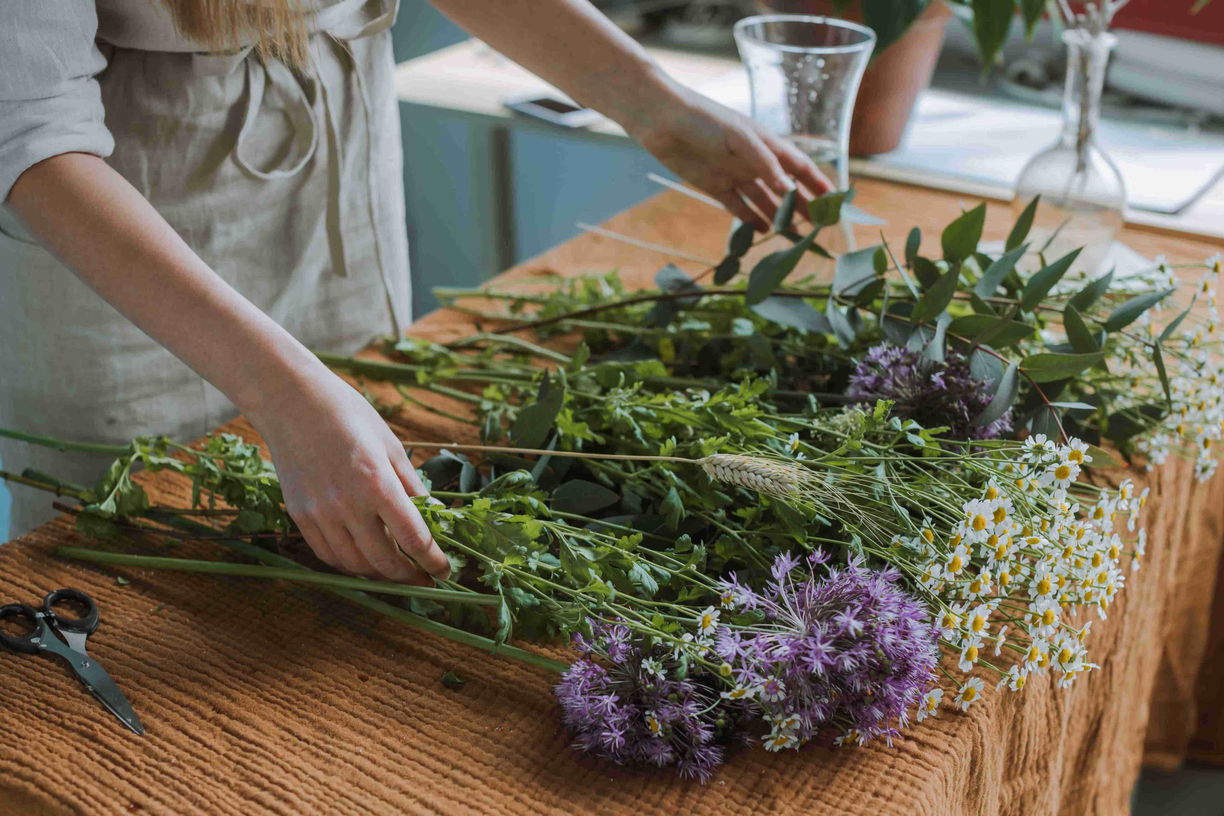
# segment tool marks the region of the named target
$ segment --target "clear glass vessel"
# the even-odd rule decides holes
[[[1056,142],[1029,159],[1018,177],[1012,206],[1017,216],[1037,194],[1041,196],[1030,238],[1030,247],[1037,251],[1049,240],[1045,255],[1051,260],[1079,247],[1085,247],[1076,266],[1088,275],[1096,272],[1124,221],[1126,202],[1125,184],[1119,170],[1097,142],[1100,102],[1107,65],[1116,37],[1107,31],[1091,32],[1081,29],[1069,29],[1062,34],[1069,53],[1064,97],[1062,130]]]
[[[855,23],[821,16],[797,15],[759,15],[740,20],[733,29],[737,46],[748,73],[753,118],[773,132],[788,139],[805,152],[840,190],[849,187],[848,150],[851,118],[857,91],[876,40],[873,30]],[[849,225],[843,224],[843,229],[821,236],[821,244],[836,254],[854,248]]]

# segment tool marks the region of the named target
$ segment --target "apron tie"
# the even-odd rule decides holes
[[[373,231],[375,258],[397,335],[407,327],[410,316],[398,314],[391,271],[386,264],[394,254],[387,249],[385,231],[380,227],[381,205],[373,130],[375,119],[363,72],[348,43],[384,31],[394,23],[397,7],[395,0],[344,0],[317,13],[314,32],[339,53],[365,126],[364,165],[360,174],[346,173],[348,151],[353,148],[341,134],[342,99],[334,98],[335,92],[322,77],[314,60],[302,77],[279,60],[257,58],[249,48],[231,57],[245,62],[247,98],[242,124],[232,153],[235,162],[248,174],[264,180],[290,177],[301,172],[320,150],[319,127],[325,127],[327,136],[328,210],[326,220],[330,240],[335,248],[334,273],[347,277],[351,261],[345,248],[345,234],[359,234],[362,224]],[[249,141],[268,89],[274,89],[285,99],[293,133],[292,142],[272,167],[258,167],[248,154]],[[312,100],[303,80],[316,88],[324,122],[318,122]],[[356,192],[349,189],[355,181],[361,184]]]

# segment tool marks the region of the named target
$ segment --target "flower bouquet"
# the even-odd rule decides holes
[[[916,229],[900,250],[885,244],[837,257],[832,281],[803,275],[808,256],[825,256],[818,234],[843,216],[862,217],[840,192],[809,203],[807,230],[794,225],[795,198],[784,201],[774,232],[759,243],[749,227],[733,226],[725,259],[696,278],[664,266],[653,290],[626,292],[616,275],[541,279],[546,286],[439,292],[451,308],[477,315],[484,330],[444,345],[414,339],[388,340],[385,361],[319,355],[363,384],[381,382],[378,404],[393,424],[401,409],[430,411],[471,426],[470,443],[406,440],[407,447],[439,451],[420,466],[433,491],[416,505],[454,564],[454,578],[436,587],[408,587],[331,574],[298,557],[300,538],[283,505],[276,475],[255,445],[220,434],[195,447],[149,438],[110,451],[117,460],[100,484],[86,489],[38,473],[5,476],[69,496],[82,531],[114,542],[192,538],[216,542],[244,556],[243,563],[193,560],[64,547],[64,555],[96,562],[308,581],[373,610],[456,641],[558,672],[557,698],[577,748],[617,761],[673,766],[684,775],[706,780],[736,741],[782,751],[815,739],[857,743],[885,739],[949,706],[967,710],[991,685],[1016,691],[1047,673],[1064,686],[1096,667],[1087,651],[1092,618],[1105,616],[1146,549],[1140,517],[1147,491],[1107,471],[1117,454],[1137,467],[1179,451],[1194,459],[1200,479],[1214,473],[1213,445],[1222,434],[1215,301],[1219,259],[1192,269],[1154,268],[1160,287],[1132,294],[1109,274],[1078,288],[1061,285],[1077,254],[1051,259],[1026,242],[1033,208],[1020,217],[999,257],[978,252],[985,209],[968,210],[941,232],[939,258],[924,257]],[[132,475],[138,469],[175,471],[194,484],[192,507],[154,505]]]

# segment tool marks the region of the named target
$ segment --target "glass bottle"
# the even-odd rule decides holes
[[[1050,261],[1078,247],[1084,247],[1076,267],[1091,276],[1101,264],[1124,221],[1126,198],[1124,181],[1117,167],[1096,141],[1101,97],[1108,60],[1117,38],[1108,32],[1071,28],[1062,35],[1069,51],[1063,106],[1062,130],[1056,142],[1029,159],[1018,177],[1012,206],[1017,216],[1037,194],[1041,196],[1029,240],[1033,252],[1049,243],[1044,256]]]

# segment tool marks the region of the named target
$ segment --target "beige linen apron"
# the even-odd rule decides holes
[[[341,0],[316,13],[311,26],[311,65],[296,70],[246,49],[234,54],[206,54],[176,33],[162,5],[148,0],[98,0],[99,44],[109,64],[99,77],[107,125],[117,145],[108,162],[146,196],[195,251],[229,283],[310,347],[350,353],[379,334],[400,334],[411,318],[398,114],[393,87],[393,61],[389,28],[396,12],[395,0]],[[135,435],[166,434],[183,441],[196,438],[235,414],[232,405],[217,391],[114,310],[28,236],[10,212],[0,206],[0,426],[73,439],[119,443]],[[108,462],[96,456],[67,455],[0,440],[0,463],[13,472],[30,467],[89,484]],[[51,517],[50,499],[32,489],[13,486],[12,536]]]

